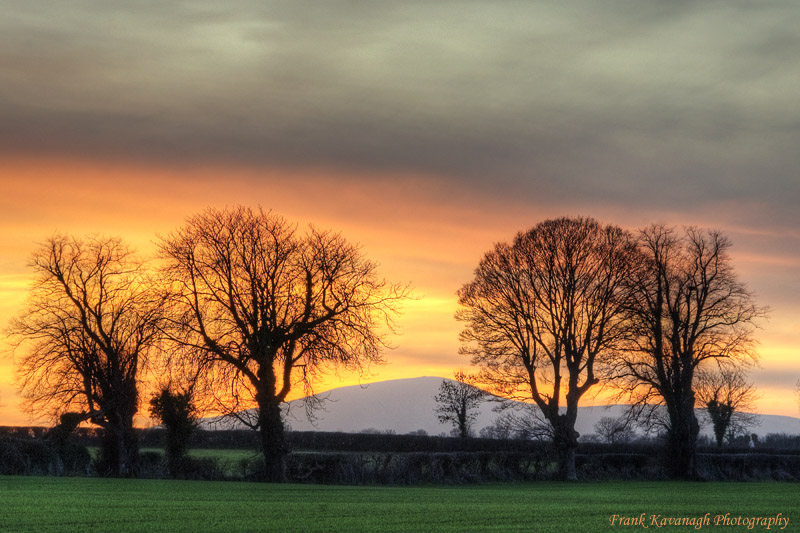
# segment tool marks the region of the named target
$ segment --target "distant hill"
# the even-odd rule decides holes
[[[315,411],[316,420],[310,421],[306,415],[302,399],[289,402],[285,421],[294,431],[326,431],[359,432],[364,430],[391,431],[401,434],[422,430],[432,435],[449,432],[453,427],[438,422],[434,410],[436,403],[434,399],[444,378],[436,377],[415,378],[391,380],[362,385],[341,387],[316,395],[326,399],[322,408]],[[594,434],[594,425],[603,417],[620,417],[627,406],[621,405],[580,407],[575,429],[582,435]],[[750,430],[760,436],[772,433],[800,434],[800,419],[792,417],[775,415],[760,415],[760,425]],[[493,402],[486,402],[479,410],[478,420],[475,425],[476,431],[493,424],[499,415],[492,410]],[[212,420],[206,419],[203,425],[213,427]],[[704,428],[704,433],[710,434],[710,428]]]

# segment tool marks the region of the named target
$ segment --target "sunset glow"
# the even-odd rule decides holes
[[[263,206],[299,225],[335,230],[359,245],[389,281],[412,284],[416,298],[406,303],[384,365],[364,375],[330,375],[315,388],[319,391],[354,383],[430,375],[447,377],[470,362],[459,351],[456,293],[491,246],[550,217],[583,215],[634,230],[655,222],[721,229],[733,242],[732,257],[738,276],[771,311],[758,330],[760,363],[750,374],[762,396],[758,406],[762,413],[799,416],[793,390],[800,375],[800,200],[798,141],[800,70],[794,53],[770,53],[781,45],[800,52],[794,27],[778,33],[791,17],[768,11],[740,13],[735,8],[643,5],[639,14],[587,4],[580,14],[555,5],[527,6],[521,12],[487,3],[471,11],[438,6],[396,6],[391,17],[374,7],[357,14],[285,8],[270,10],[246,2],[242,11],[204,4],[193,7],[93,13],[67,9],[66,20],[22,7],[0,24],[0,140],[0,324],[4,326],[22,308],[33,274],[26,262],[37,243],[56,233],[119,235],[146,258],[154,256],[157,238],[178,229],[186,218],[210,206]],[[0,340],[0,425],[27,424],[14,381],[14,362],[7,339]],[[717,16],[727,16],[734,30],[708,25]],[[602,394],[586,401],[602,404],[608,399]]]
[[[510,200],[505,206],[485,204],[479,195],[466,191],[450,196],[438,189],[435,179],[393,175],[356,183],[346,175],[316,170],[216,168],[182,170],[63,160],[46,161],[6,160],[2,168],[6,194],[1,201],[4,255],[0,277],[0,319],[5,323],[22,307],[32,274],[25,263],[35,244],[57,231],[84,234],[96,232],[123,236],[145,257],[154,254],[156,237],[175,230],[185,218],[209,205],[259,205],[276,210],[300,225],[308,223],[341,231],[346,237],[361,244],[366,254],[381,264],[381,270],[389,280],[413,283],[417,299],[407,302],[398,324],[398,335],[391,337],[393,348],[384,354],[388,365],[370,368],[364,375],[348,374],[332,375],[317,385],[318,391],[350,384],[427,375],[450,376],[455,369],[470,366],[467,358],[458,354],[460,324],[453,319],[457,306],[456,290],[468,279],[481,256],[495,241],[511,239],[515,232],[545,218],[572,211],[571,206],[527,206]],[[786,250],[774,250],[775,255],[762,255],[735,245],[734,254],[742,276],[773,308],[773,319],[759,331],[761,367],[752,373],[762,393],[761,412],[794,415],[795,406],[790,402],[793,373],[800,374],[794,347],[798,341],[797,305],[781,290],[792,282],[797,256],[786,256]],[[15,392],[12,360],[5,357],[0,364],[2,409],[0,424],[28,424],[28,418],[19,411]],[[645,222],[645,214],[630,210],[613,221],[633,227]],[[601,405],[609,400],[603,392],[587,401]],[[728,230],[736,243],[737,231]],[[758,271],[771,274],[763,279]]]

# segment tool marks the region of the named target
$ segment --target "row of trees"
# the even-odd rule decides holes
[[[158,269],[147,267],[120,239],[92,236],[83,239],[62,235],[52,236],[34,252],[31,263],[37,275],[24,311],[9,325],[15,347],[22,395],[33,415],[71,413],[104,429],[100,464],[107,475],[134,474],[139,451],[133,425],[147,371],[161,378],[160,388],[178,386],[179,391],[153,399],[153,411],[161,416],[176,410],[169,401],[191,390],[201,402],[201,408],[239,417],[244,424],[259,431],[267,481],[284,479],[284,437],[280,406],[296,386],[309,392],[317,374],[333,369],[359,370],[372,363],[378,364],[400,302],[409,295],[409,289],[378,277],[377,266],[340,235],[311,228],[304,234],[277,214],[241,207],[223,210],[211,209],[188,219],[183,228],[159,239]]]
[[[715,363],[725,372],[755,361],[753,327],[767,309],[757,306],[751,293],[737,280],[728,253],[730,241],[719,232],[688,228],[683,232],[661,225],[653,225],[635,234],[585,218],[563,218],[546,221],[519,235],[510,243],[499,243],[482,258],[471,280],[458,291],[460,309],[455,317],[467,325],[461,334],[462,350],[481,370],[481,381],[500,396],[533,402],[547,421],[558,458],[561,477],[575,480],[575,455],[579,434],[574,430],[580,399],[595,387],[612,383],[623,396],[645,411],[661,405],[666,409],[667,469],[672,478],[693,478],[699,425],[695,413],[697,375]]]
[[[552,427],[539,414],[538,407],[532,410],[530,404],[519,404],[489,394],[481,389],[478,376],[460,370],[455,373],[453,380],[443,380],[438,393],[433,397],[436,402],[435,412],[440,422],[454,426],[451,434],[464,438],[474,436],[474,426],[479,414],[479,409],[487,403],[493,404],[492,410],[501,414],[492,425],[481,430],[480,435],[490,438],[552,439]],[[752,382],[748,381],[743,368],[725,368],[715,371],[701,370],[696,377],[694,387],[697,406],[704,421],[710,424],[716,445],[721,448],[726,440],[729,444],[746,435],[746,431],[758,424],[758,416],[752,412],[758,395]],[[647,434],[660,432],[669,428],[669,421],[664,415],[663,406],[659,406],[640,421],[633,416],[640,410],[636,407],[619,417],[604,416],[594,426],[595,436],[608,443],[627,442],[636,438],[636,428]]]
[[[174,388],[172,399],[189,390],[201,401],[200,410],[226,413],[260,433],[266,480],[283,480],[285,448],[280,406],[298,386],[308,394],[319,373],[334,369],[359,370],[379,362],[400,303],[409,296],[409,288],[380,279],[376,265],[340,235],[311,228],[304,234],[275,213],[240,207],[222,210],[210,209],[188,219],[181,229],[159,239],[158,269],[143,264],[120,239],[93,236],[82,239],[56,234],[34,252],[32,262],[37,277],[24,311],[9,327],[15,343],[22,394],[34,414],[72,412],[104,429],[101,463],[112,476],[134,471],[138,452],[133,423],[148,370],[161,377],[160,390]],[[584,218],[548,220],[487,252],[476,269],[474,279],[460,288],[458,319],[464,322],[463,349],[482,370],[481,381],[501,396],[533,401],[549,424],[564,479],[575,478],[576,420],[579,400],[597,385],[612,382],[642,406],[663,404],[668,411],[669,467],[673,477],[691,477],[694,472],[694,449],[699,427],[694,413],[696,373],[711,362],[732,366],[754,359],[752,326],[765,312],[736,278],[727,253],[730,243],[722,234],[689,228],[683,234],[664,226],[651,226],[637,235]]]

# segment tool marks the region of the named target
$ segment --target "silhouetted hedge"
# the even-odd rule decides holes
[[[492,481],[523,481],[551,479],[554,475],[554,460],[550,443],[524,440],[466,439],[440,436],[318,432],[288,432],[287,445],[292,452],[287,457],[288,480],[301,483],[371,484],[466,483]],[[97,446],[100,432],[92,428],[79,428],[62,443],[47,436],[47,427],[0,428],[0,474],[47,475],[92,475],[91,462],[86,446]],[[792,435],[764,440],[758,448],[723,448],[703,446],[698,449],[698,475],[706,480],[800,480],[800,449],[767,448],[764,444],[793,444]],[[614,444],[580,443],[576,459],[578,478],[584,480],[639,479],[657,480],[666,478],[660,466],[663,444],[656,440]],[[185,479],[220,480],[259,479],[263,465],[257,453],[251,457],[233,460],[188,457],[180,466],[178,477]],[[191,440],[192,448],[257,450],[257,434],[251,430],[219,431],[198,430]],[[138,477],[167,478],[163,453],[144,452],[141,456]],[[155,428],[139,430],[141,448],[162,448],[164,443],[164,430]]]
[[[287,436],[287,446],[292,450],[332,451],[435,452],[504,451],[537,452],[548,444],[538,441],[512,439],[508,440],[476,438],[465,439],[439,436],[328,432],[306,432],[288,431]],[[191,448],[218,449],[258,449],[257,432],[245,430],[196,430],[190,441]],[[738,448],[710,446],[698,446],[698,452],[706,454],[755,453],[794,455],[800,455],[800,435],[788,435],[770,434],[755,448]],[[613,444],[594,442],[580,442],[578,452],[585,455],[608,454],[659,454],[664,446],[658,439]],[[160,428],[138,429],[140,448],[163,448],[165,432]],[[42,438],[49,429],[44,427],[0,427],[0,435],[30,438]],[[72,442],[86,446],[98,446],[100,432],[97,428],[76,428],[70,438]]]
[[[232,470],[225,460],[212,457],[197,458],[193,457],[182,457],[174,476],[170,472],[164,454],[157,452],[146,451],[139,454],[139,468],[136,474],[139,478],[161,479],[174,477],[178,479],[195,480],[242,480],[247,478],[247,472],[243,473],[235,472],[229,474],[226,470]]]
[[[225,430],[213,431],[196,429],[192,434],[189,440],[189,448],[216,449],[256,449],[258,445],[258,433],[251,430]],[[162,428],[139,429],[139,438],[140,446],[144,448],[164,448],[166,433]]]
[[[288,432],[287,437],[287,444],[291,450],[298,450],[364,452],[393,452],[397,453],[428,452],[448,453],[461,452],[518,452],[539,453],[548,447],[548,443],[526,440],[507,440],[429,436],[357,433],[303,432]]]
[[[727,453],[709,454],[698,454],[698,473],[703,479],[712,480],[725,480],[748,481],[755,480],[764,481],[768,480],[791,481],[800,481],[800,455],[794,454],[739,453],[733,454]]]
[[[482,482],[526,481],[548,479],[553,475],[549,460],[542,454],[511,452],[420,452],[394,453],[353,452],[290,453],[287,460],[287,473],[289,481],[300,483],[329,484],[389,484],[396,485],[419,484],[456,484]]]
[[[69,443],[57,448],[40,438],[9,436],[0,436],[0,475],[86,475],[90,474],[91,457],[85,447],[73,443]]]
[[[653,454],[631,453],[610,453],[576,454],[576,468],[579,479],[584,480],[650,480],[667,479],[661,465],[660,456],[661,452]]]
[[[291,432],[286,433],[286,445],[290,450],[307,451],[374,452],[464,452],[497,451],[538,452],[547,447],[546,443],[522,440],[504,440],[475,438],[465,439],[452,437],[359,433],[327,432]],[[257,433],[250,430],[230,430],[218,431],[196,430],[190,441],[191,448],[218,449],[258,449]],[[164,430],[159,428],[140,430],[140,447],[145,448],[158,448],[163,447],[165,435]]]
[[[0,426],[0,436],[4,436],[22,438],[42,438],[51,428],[39,426]]]

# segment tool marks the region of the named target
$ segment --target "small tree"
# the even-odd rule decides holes
[[[464,438],[471,436],[473,425],[478,415],[477,409],[486,397],[486,393],[474,385],[475,381],[474,377],[468,375],[463,371],[457,371],[454,375],[454,381],[448,380],[443,380],[440,386],[439,392],[434,398],[438,405],[435,409],[440,423],[451,423],[459,437]]]
[[[620,418],[608,417],[602,417],[594,426],[595,433],[605,442],[611,444],[628,442],[633,439],[634,433],[630,426],[630,421],[625,417]]]
[[[166,430],[165,447],[166,458],[168,471],[172,477],[178,477],[184,469],[190,438],[197,426],[196,410],[193,404],[191,390],[176,392],[165,386],[150,399],[150,412],[153,417],[159,420]]]
[[[752,383],[748,381],[741,368],[722,368],[715,371],[700,371],[696,378],[695,393],[699,404],[705,407],[705,413],[713,427],[713,431],[717,445],[721,447],[726,436],[729,442],[738,434],[746,434],[747,429],[758,423],[758,417],[752,412],[758,395]]]

